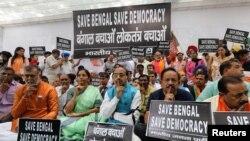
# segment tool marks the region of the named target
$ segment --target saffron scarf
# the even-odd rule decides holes
[[[219,96],[219,100],[218,107],[217,111],[231,111],[231,110],[227,105],[223,99],[222,96]],[[250,111],[250,104],[249,102],[245,109],[245,111]]]
[[[154,65],[156,73],[159,74],[160,74],[165,67],[165,63],[163,59],[159,60],[161,61],[155,61],[157,60],[152,61],[153,66]]]
[[[200,95],[200,92],[201,94],[200,88],[195,85],[194,85],[193,89],[194,87],[194,91],[196,98]]]

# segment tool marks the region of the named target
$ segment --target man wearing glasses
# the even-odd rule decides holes
[[[22,85],[21,84],[14,80],[14,71],[13,69],[9,67],[6,67],[2,69],[0,73],[0,123],[4,122],[11,121],[11,118],[10,113],[12,105],[13,105],[14,95],[15,92],[18,87]]]
[[[75,87],[69,83],[71,82],[69,75],[67,74],[61,74],[59,78],[59,81],[60,85],[56,87],[57,95],[58,93],[59,103],[59,110],[57,118],[58,116],[58,118],[62,116],[63,116],[63,111],[65,104],[66,106],[67,98],[67,92],[69,89]]]
[[[14,98],[14,102],[13,106],[11,110],[11,116],[13,117],[11,131],[15,132],[17,131],[18,123],[18,119],[22,117],[31,118],[51,119],[55,119],[57,117],[58,111],[58,98],[57,93],[54,87],[40,80],[40,75],[39,68],[36,66],[26,66],[24,69],[24,76],[26,84],[18,88],[15,93]]]
[[[139,123],[135,125],[134,131],[137,136],[139,136],[142,141],[161,141],[163,140],[159,139],[148,137],[144,134],[146,134],[146,129],[148,122],[149,113],[150,105],[152,100],[157,100],[176,101],[174,100],[183,101],[194,101],[194,99],[190,93],[184,90],[180,89],[179,88],[180,76],[177,71],[173,68],[167,68],[162,71],[160,77],[160,81],[162,88],[158,90],[157,90],[150,94],[146,108],[146,112],[144,116],[144,123],[146,124]]]
[[[113,78],[114,80],[114,85],[110,88],[109,88],[105,94],[103,102],[100,108],[100,112],[104,117],[108,119],[107,122],[115,124],[127,124],[134,125],[137,120],[138,120],[140,115],[139,108],[139,107],[141,103],[141,96],[140,91],[130,84],[128,82],[128,72],[125,68],[121,67],[116,67],[118,68],[114,68]],[[132,137],[132,141],[136,140],[140,140],[138,137],[133,134]]]
[[[132,125],[134,125],[137,120],[139,119],[140,113],[138,110],[141,103],[141,98],[140,91],[133,86],[128,83],[128,74],[125,68],[121,67],[119,67],[114,69],[113,77],[114,81],[114,85],[106,91],[103,102],[100,108],[100,113],[106,118],[107,118],[109,123],[126,123]]]
[[[225,76],[227,77],[223,77],[219,80],[218,85],[219,95],[214,96],[204,101],[207,102],[211,102],[211,108],[212,112],[217,111],[224,111],[228,112],[229,111],[250,111],[250,104],[248,95],[247,95],[249,90],[244,82],[241,78],[232,76]]]

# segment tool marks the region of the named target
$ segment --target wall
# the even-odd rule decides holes
[[[65,22],[59,22],[43,24],[31,25],[24,26],[10,27],[4,28],[3,45],[3,49],[6,50],[13,52],[17,46],[21,46],[28,49],[29,46],[45,46],[46,50],[50,51],[56,47],[56,37],[60,37],[73,40],[73,22],[71,21],[67,21]],[[26,55],[28,55],[28,52],[26,52]]]
[[[1,52],[3,47],[2,46],[3,42],[2,44],[3,40],[2,42],[3,38],[3,27],[0,27],[0,50]]]
[[[3,39],[3,50],[5,50],[9,51],[13,54],[16,47],[20,46],[25,48],[25,56],[29,58],[29,47],[32,46],[45,46],[46,50],[50,51],[56,48],[56,37],[60,37],[64,38],[69,39],[72,41],[72,47],[73,45],[73,22],[71,21],[62,21],[64,22],[59,22],[43,24],[32,25],[22,26],[10,27],[4,28]],[[88,59],[84,59],[81,61],[81,65],[83,65],[90,70],[101,71],[102,71],[102,67],[92,65],[92,62]],[[43,57],[39,57],[39,61],[42,62],[44,58]],[[97,61],[98,65],[103,64],[99,62],[101,61]]]
[[[250,6],[245,6],[241,7],[216,8],[210,9],[187,10],[179,11],[172,11],[172,20],[171,27],[178,39],[183,52],[185,52],[188,45],[193,44],[197,45],[198,38],[223,38],[227,28],[233,28],[246,31],[250,31],[250,20],[248,14],[250,11]],[[55,48],[56,44],[56,36],[61,37],[73,40],[73,21],[62,21],[64,22],[59,22],[43,24],[31,25],[24,26],[8,27],[4,28],[3,35],[3,50],[7,50],[13,53],[17,46],[23,46],[28,50],[28,46],[46,46],[46,50],[51,50]],[[81,63],[82,64],[89,69],[93,70],[100,71],[100,67],[94,67],[88,59],[84,59]],[[28,56],[28,52],[26,52],[26,56]]]
[[[172,24],[171,22],[172,29],[176,35],[181,45],[182,51],[185,52],[187,48],[188,45],[192,44],[197,45],[198,43],[198,38],[216,38],[223,39],[227,28],[230,28],[237,29],[250,32],[250,19],[248,14],[246,13],[250,13],[250,6],[245,6],[243,7],[237,7],[206,9],[195,10],[181,11],[173,11],[172,14]],[[230,45],[229,48],[231,47]]]

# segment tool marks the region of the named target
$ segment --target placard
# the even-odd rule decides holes
[[[247,42],[245,46],[245,49],[248,51],[250,51],[250,37],[249,39],[248,37]]]
[[[198,39],[198,46],[199,52],[208,53],[213,52],[217,52],[219,45],[219,39],[211,38],[205,38],[201,39]]]
[[[43,56],[45,51],[45,46],[31,46],[30,48],[29,46],[29,51],[30,55],[34,55],[33,54],[40,56]]]
[[[135,57],[145,57],[145,48],[135,47],[131,47],[132,56]]]
[[[17,141],[43,141],[47,140],[52,141],[59,141],[60,139],[60,127],[61,121],[59,120],[54,120],[40,119],[36,119],[20,118],[19,121],[19,125],[18,129],[19,129]]]
[[[71,40],[62,38],[61,37],[57,37],[57,45],[56,43],[57,49],[71,51]]]
[[[116,53],[117,55],[117,62],[123,62],[132,60],[132,55],[130,50],[124,50],[126,51],[121,51]]]
[[[100,77],[95,77],[91,78],[91,85],[92,85],[96,87],[98,87],[100,84]]]
[[[160,41],[162,42],[158,42],[158,50],[165,50],[163,51],[168,50],[170,49],[170,41]]]
[[[133,127],[132,125],[125,125],[115,124],[101,123],[89,122],[86,133],[84,141],[105,141],[132,141]]]
[[[145,55],[148,56],[153,56],[154,52],[157,50],[157,46],[153,47],[152,46],[150,47],[146,47],[146,50]]]
[[[191,102],[177,101],[173,101],[153,100],[150,105],[150,114],[147,126],[147,130],[146,135],[151,137],[169,140],[184,141],[188,141],[207,140],[207,129],[209,124],[211,124],[211,108],[209,102]]]
[[[242,44],[246,44],[246,42],[249,32],[245,31],[238,30],[234,29],[227,28],[224,38],[224,39],[228,41]]]
[[[75,58],[80,58],[84,57],[87,58],[94,57],[98,57],[89,53],[90,51],[102,48],[104,52],[98,54],[103,55],[107,49],[117,50],[121,47],[138,46],[138,47],[153,46],[157,46],[159,41],[163,41],[170,40],[171,22],[171,3],[157,3],[159,4],[141,5],[131,6],[117,7],[100,9],[77,11],[73,11],[74,35],[74,54]]]
[[[213,112],[214,116],[215,124],[218,125],[250,125],[250,112],[245,112],[241,111],[233,112],[229,111],[231,112]]]

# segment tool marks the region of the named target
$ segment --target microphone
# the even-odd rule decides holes
[[[101,104],[102,104],[102,100],[99,99],[95,101],[95,105],[94,103],[95,108],[100,108]],[[99,121],[98,120],[98,113],[95,113],[95,122]]]

